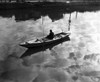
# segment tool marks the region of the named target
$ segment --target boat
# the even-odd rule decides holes
[[[62,29],[62,32],[55,34],[53,39],[52,40],[48,39],[46,38],[48,37],[44,37],[37,39],[35,39],[27,41],[24,42],[19,44],[21,46],[27,48],[27,49],[22,55],[20,58],[21,58],[32,55],[33,54],[41,51],[45,51],[47,49],[51,50],[52,48],[58,45],[64,43],[62,42],[70,41],[70,37],[68,36],[72,33],[70,33],[70,30],[69,28],[67,33],[65,31],[64,33]],[[41,15],[42,20],[42,24],[41,27],[43,24],[43,18]],[[69,18],[70,20],[71,16],[71,14]],[[69,25],[68,29],[69,27],[70,29],[70,23]]]
[[[29,41],[24,42],[19,44],[21,46],[27,48],[31,48],[44,47],[55,44],[61,43],[65,41],[69,41],[71,39],[69,37],[70,33],[66,33],[62,32],[61,33],[55,34],[53,39],[51,40],[48,39],[44,37],[45,38],[36,39]]]

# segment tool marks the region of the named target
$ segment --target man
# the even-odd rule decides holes
[[[51,29],[49,35],[44,38],[40,39],[38,39],[34,42],[41,41],[39,42],[44,42],[48,40],[48,39],[51,40],[54,38],[54,33],[52,31]]]
[[[49,39],[53,39],[54,38],[54,34],[51,29],[50,32],[48,36],[45,38]]]

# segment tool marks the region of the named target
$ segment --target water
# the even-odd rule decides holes
[[[14,15],[16,19],[16,21],[21,21],[22,20],[23,21],[32,19],[36,20],[40,18],[42,16],[47,16],[49,13],[49,17],[53,20],[57,20],[63,17],[63,13],[66,11],[62,10],[64,11],[58,9],[56,10],[57,9],[52,10],[52,8],[51,8],[47,10],[47,9],[38,8],[36,9],[21,9],[17,10],[19,9],[15,10],[1,10],[0,12],[0,16],[7,17],[12,17]],[[52,12],[53,12],[53,13],[52,14]]]
[[[96,11],[98,12],[90,12],[78,13],[77,18],[76,17],[76,12],[71,13],[71,24],[70,28],[71,36],[70,34],[71,41],[69,42],[65,42],[56,46],[51,50],[47,50],[43,52],[39,52],[34,54],[31,56],[22,59],[18,58],[26,51],[26,49],[18,45],[20,43],[34,38],[41,37],[48,34],[49,30],[51,29],[55,32],[53,33],[58,33],[62,31],[67,32],[69,15],[68,13],[64,14],[59,20],[52,21],[52,19],[48,16],[43,16],[43,24],[42,23],[42,19],[41,18],[33,20],[34,19],[33,17],[26,20],[23,20],[17,21],[15,16],[14,15],[10,17],[0,17],[0,76],[1,74],[0,82],[52,82],[50,81],[57,82],[98,82],[100,81],[99,76],[100,78],[100,45],[100,31],[99,26],[100,28],[100,21],[99,23],[100,17],[100,11]],[[42,33],[44,29],[45,33]],[[41,24],[44,25],[42,27]],[[21,17],[20,15],[19,18]]]

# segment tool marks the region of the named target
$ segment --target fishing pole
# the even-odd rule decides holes
[[[70,31],[70,27],[71,21],[71,14],[70,12],[69,21],[68,19],[69,26],[68,27],[68,31]]]
[[[76,10],[76,18],[77,20],[78,13]]]

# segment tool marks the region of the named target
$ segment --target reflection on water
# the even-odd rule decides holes
[[[100,11],[96,12],[92,12],[78,13],[78,16],[76,20],[75,16],[75,12],[72,13],[71,18],[72,19],[71,24],[71,30],[70,28],[71,36],[70,34],[71,41],[60,44],[56,46],[51,50],[48,50],[34,54],[33,55],[22,59],[14,57],[15,56],[16,56],[20,57],[26,50],[26,49],[18,45],[20,43],[24,41],[25,41],[39,37],[42,37],[43,35],[47,35],[50,29],[51,29],[56,33],[63,31],[67,32],[68,26],[68,24],[69,14],[65,14],[61,19],[54,21],[53,21],[47,16],[43,17],[43,26],[41,26],[42,22],[41,18],[36,20],[31,20],[16,22],[15,17],[10,18],[6,18],[0,17],[0,74],[1,76],[0,81],[3,82],[30,82],[49,82],[53,81],[58,82],[75,82],[73,81],[80,82],[93,82],[100,81],[100,65],[99,67],[100,61],[100,34],[100,22],[99,24],[100,16]],[[43,33],[43,29],[44,31],[46,33]]]
[[[1,10],[0,12],[0,16],[6,17],[10,17],[15,16],[16,20],[20,21],[21,19],[21,21],[24,20],[34,19],[34,20],[38,19],[42,16],[46,16],[49,15],[49,17],[53,20],[57,20],[63,17],[63,13],[66,11],[59,11],[53,10],[52,12],[49,8],[49,10],[45,12],[44,8],[43,10],[41,9],[37,10],[39,9],[22,9],[24,10],[20,9],[22,10],[18,9],[20,10]],[[40,12],[40,10],[41,10],[41,11]]]
[[[23,20],[36,19],[40,18],[40,15],[41,13],[37,11],[30,9],[31,10],[27,9],[29,10],[25,9],[21,10],[23,9],[19,10],[5,10],[7,11],[3,10],[1,11],[0,14],[1,16],[6,17],[10,17],[15,16],[16,20]]]
[[[48,16],[53,20],[57,20],[63,17],[63,14],[68,13],[72,13],[77,11],[78,12],[83,12],[90,11],[91,12],[100,10],[100,6],[80,6],[82,7],[78,6],[64,7],[63,5],[61,6],[53,6],[55,5],[51,6],[46,6],[40,5],[42,6],[35,7],[28,9],[30,8],[22,9],[11,9],[7,10],[7,9],[0,10],[0,16],[5,17],[10,17],[15,16],[16,20],[20,21],[21,20],[25,20],[34,19],[35,20],[41,17],[42,16]]]

